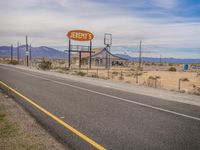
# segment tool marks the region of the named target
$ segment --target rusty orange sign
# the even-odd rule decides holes
[[[94,37],[94,35],[90,32],[82,30],[71,30],[73,31],[69,31],[67,34],[68,38],[73,40],[80,41],[89,41],[93,39]]]

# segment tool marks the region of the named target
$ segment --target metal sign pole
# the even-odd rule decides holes
[[[110,69],[110,61],[111,63],[110,58],[110,46],[108,44],[108,48],[107,51],[109,52],[108,57],[108,69]]]
[[[104,68],[108,69],[108,55],[107,50],[108,52],[108,47],[106,45],[106,67]]]
[[[81,50],[79,53],[79,69],[81,69]]]
[[[110,47],[112,44],[112,34],[108,33],[105,33],[104,36],[104,45],[106,45],[106,58],[105,67],[106,69],[110,69],[111,60],[110,59]]]
[[[90,40],[90,58],[89,67],[91,70],[92,58],[91,59],[92,55],[91,57],[92,53],[92,40]]]
[[[68,66],[69,70],[71,66],[71,55],[70,57],[71,53],[71,39],[69,39],[69,45],[68,58]]]

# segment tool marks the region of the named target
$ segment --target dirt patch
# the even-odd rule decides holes
[[[42,150],[46,149],[57,150],[63,150],[66,148],[61,144],[44,129],[17,103],[11,98],[10,97],[6,95],[0,90],[0,149],[13,150]]]
[[[101,69],[97,70],[98,69],[86,70],[83,69],[78,72],[75,70],[70,70],[72,71],[67,74],[77,75],[81,72],[83,77],[84,76],[93,77],[97,77],[103,79],[109,79],[114,81],[118,81],[126,83],[138,84],[156,88],[169,90],[174,91],[183,91],[187,93],[199,95],[200,94],[199,90],[200,86],[200,76],[197,76],[198,72],[180,72],[160,71],[139,71],[141,72],[134,71],[127,69],[117,69],[105,70]],[[187,82],[182,80],[181,80],[181,84],[179,84],[179,80],[181,79],[186,79],[187,77]]]

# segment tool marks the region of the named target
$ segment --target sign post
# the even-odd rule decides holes
[[[104,45],[106,45],[106,49],[107,51],[106,56],[106,60],[105,67],[106,69],[110,69],[110,62],[111,64],[110,59],[110,48],[112,44],[112,34],[108,33],[105,33],[104,36]],[[109,51],[109,55],[108,53]]]
[[[92,58],[91,60],[92,56],[92,40],[90,40],[90,56],[89,67],[91,70]]]
[[[71,59],[70,61],[71,57],[71,39],[69,39],[69,46],[68,59],[68,66],[69,70],[71,66]]]

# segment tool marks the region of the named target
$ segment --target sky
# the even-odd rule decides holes
[[[0,45],[8,45],[12,44],[16,45],[17,41],[20,41],[23,45],[25,42],[25,35],[29,35],[29,40],[32,46],[48,46],[60,49],[60,50],[67,49],[68,45],[68,40],[66,36],[67,32],[74,29],[81,29],[89,31],[93,33],[95,37],[93,41],[94,47],[104,47],[103,39],[104,33],[111,33],[113,37],[112,53],[116,53],[127,54],[133,56],[138,56],[137,52],[139,47],[139,41],[142,40],[142,46],[143,56],[150,57],[160,57],[193,58],[200,58],[200,0],[0,0]],[[88,45],[88,42],[76,43],[78,42],[73,42],[73,44],[77,44]]]

